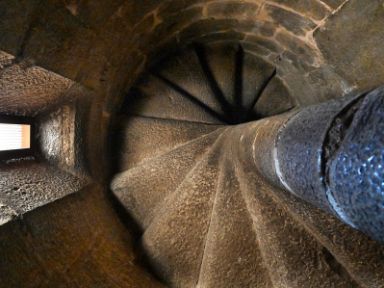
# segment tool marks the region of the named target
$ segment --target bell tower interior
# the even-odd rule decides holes
[[[0,148],[0,187],[0,287],[277,287],[301,288],[306,287],[384,287],[384,133],[384,47],[384,2],[351,0],[56,0],[5,0],[0,2]],[[13,132],[1,127],[10,124],[21,126]]]

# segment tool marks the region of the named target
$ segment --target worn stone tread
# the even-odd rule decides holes
[[[261,95],[253,108],[253,112],[261,118],[276,115],[290,110],[294,108],[295,106],[294,100],[290,96],[290,94],[286,86],[278,76],[275,76],[270,82]]]
[[[225,287],[230,283],[235,287],[271,287],[271,283],[260,252],[255,231],[253,228],[253,221],[243,198],[239,180],[232,162],[227,159],[218,167],[221,174],[211,217],[210,226],[207,233],[203,259],[200,271],[199,281],[197,287]]]
[[[158,157],[145,162],[139,166],[133,168],[118,174],[114,178],[111,184],[111,189],[125,208],[129,210],[135,220],[142,225],[147,213],[152,209],[170,193],[172,193],[184,179],[185,176],[198,160],[210,147],[221,133],[221,131],[215,131],[211,133],[203,136]]]
[[[164,65],[159,65],[160,67],[157,72],[177,85],[195,97],[200,101],[205,104],[213,110],[220,114],[224,113],[213,90],[211,88],[206,72],[202,69],[202,64],[196,53],[196,49],[192,49],[181,52],[181,54],[173,57],[169,61],[164,61]]]
[[[287,66],[290,60],[282,59],[291,52],[286,51],[275,59],[260,58],[237,43],[194,44],[186,54],[176,54],[176,58],[160,67],[153,69],[149,77],[156,79],[150,90],[158,92],[159,97],[170,98],[177,93],[177,101],[161,106],[163,102],[149,98],[144,101],[152,101],[151,108],[154,113],[130,119],[133,115],[141,115],[128,110],[128,121],[132,121],[132,125],[126,132],[132,136],[137,133],[128,131],[149,130],[143,134],[154,141],[147,146],[145,138],[126,142],[120,153],[130,154],[140,160],[131,161],[127,157],[123,162],[131,162],[130,169],[116,176],[112,188],[118,199],[139,224],[142,230],[141,246],[148,261],[155,273],[171,287],[288,287],[292,288],[313,287],[320,288],[383,287],[383,254],[380,246],[328,216],[267,184],[253,169],[257,166],[243,167],[245,160],[239,158],[241,144],[247,145],[247,128],[258,123],[250,124],[238,130],[233,125],[283,113],[302,104],[296,102],[303,94],[292,96],[292,85],[287,85],[286,67],[279,65],[280,60]],[[285,15],[296,14],[293,20],[305,23],[296,32],[300,35],[313,27],[313,22],[283,5],[271,5],[270,0],[266,6],[277,20]],[[193,115],[183,116],[184,102],[194,105]],[[137,83],[135,89],[145,92],[147,83]],[[220,120],[221,124],[203,120],[207,115]],[[285,44],[299,52],[298,43],[293,41]],[[220,106],[215,106],[205,98],[213,95]],[[366,256],[359,252],[360,245],[366,245],[363,250],[370,254]],[[286,30],[291,27],[290,19],[285,19]],[[306,86],[296,79],[296,83],[304,91]],[[198,58],[185,59],[185,55],[194,55]],[[198,66],[190,69],[192,61]],[[194,81],[202,81],[201,88]],[[294,73],[288,76],[296,77]]]
[[[186,184],[189,185],[191,176],[193,178],[196,173],[200,173],[199,171],[203,170],[207,164],[205,159],[213,153],[217,153],[217,150],[221,148],[222,138],[224,132],[221,133],[213,143],[204,153],[194,164],[184,178],[179,184],[175,190],[170,193],[161,201],[150,211],[148,213],[144,219],[143,224],[144,222],[144,228],[147,228],[155,218],[161,217],[165,215],[169,212],[168,210],[173,204],[181,195],[185,193],[184,189]]]
[[[124,117],[119,120],[119,127],[115,133],[119,135],[118,158],[116,160],[119,164],[118,170],[123,171],[134,167],[145,161],[167,153],[176,148],[202,136],[206,135],[222,127],[221,125],[208,124],[185,121],[177,121],[168,119],[164,119],[145,117]]]
[[[384,287],[384,247],[380,244],[362,233],[347,226],[334,217],[326,213],[283,191],[270,187],[268,193],[278,205],[282,207],[298,225],[306,229],[307,233],[311,235],[333,256],[331,264],[335,262],[334,268],[345,277],[351,278],[356,283],[362,287]],[[268,188],[268,184],[263,184]]]
[[[244,55],[242,74],[243,82],[242,80],[243,87],[242,91],[243,95],[243,100],[242,104],[249,109],[254,105],[256,98],[260,97],[260,93],[262,93],[263,87],[270,77],[274,72],[275,67],[270,63],[264,60],[257,56],[252,53],[245,50]],[[257,67],[257,69],[254,68]]]
[[[344,273],[333,266],[333,259],[328,250],[319,242],[315,236],[310,233],[299,223],[295,221],[289,213],[269,196],[269,188],[264,186],[262,182],[254,181],[247,189],[249,205],[248,206],[253,216],[254,223],[261,253],[263,256],[264,264],[268,268],[270,277],[274,287],[295,287],[299,288],[304,287],[359,287],[355,281],[349,275]],[[256,183],[259,193],[255,193],[253,188]]]
[[[155,270],[173,287],[192,287],[196,286],[199,276],[201,263],[203,255],[206,237],[210,224],[210,219],[215,199],[219,172],[217,167],[221,157],[220,147],[217,143],[214,148],[202,161],[201,165],[198,170],[183,181],[182,185],[180,185],[173,201],[166,207],[167,211],[160,217],[154,217],[154,219],[143,235],[142,240],[142,245]]]
[[[221,120],[217,118],[218,114],[213,110],[212,113],[208,113],[201,107],[206,105],[195,98],[192,100],[185,97],[180,90],[176,90],[172,83],[163,78],[159,78],[159,76],[149,75],[147,79],[143,80],[137,93],[132,93],[131,95],[133,102],[127,104],[129,114],[134,115],[159,118],[206,123],[217,124],[222,124]],[[160,106],[163,109],[159,109]]]

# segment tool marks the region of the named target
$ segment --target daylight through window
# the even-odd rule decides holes
[[[28,149],[31,147],[31,125],[23,124],[18,124],[0,123],[0,151]]]

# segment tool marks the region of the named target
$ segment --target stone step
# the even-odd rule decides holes
[[[119,171],[124,171],[139,165],[142,162],[166,153],[195,139],[210,133],[222,127],[223,126],[183,121],[178,121],[165,119],[142,117],[130,117],[124,116],[120,121],[119,127],[115,133],[118,138],[118,151],[116,160],[120,163],[118,166]]]
[[[364,283],[363,287],[382,287],[384,276],[384,247],[364,234],[344,224],[338,219],[283,191],[271,188],[270,193],[276,203],[277,203],[300,225],[322,245],[326,254],[327,261],[332,268],[338,271],[342,275],[353,278],[356,283]]]
[[[161,278],[166,279],[170,287],[195,287],[199,278],[200,270],[206,238],[210,223],[210,218],[218,184],[219,170],[218,168],[221,156],[221,143],[219,138],[211,150],[201,162],[192,175],[188,175],[177,189],[172,198],[165,202],[162,211],[153,217],[153,220],[144,233],[142,239],[142,245],[150,262]]]
[[[253,108],[254,113],[257,117],[262,118],[271,116],[283,113],[294,108],[295,104],[286,86],[280,77],[274,76],[269,83],[258,99]]]
[[[237,44],[211,44],[198,45],[179,53],[158,65],[136,88],[138,103],[127,108],[128,115],[121,120],[121,144],[118,157],[123,160],[119,169],[126,170],[115,177],[112,184],[113,192],[138,224],[143,232],[140,244],[144,254],[153,271],[171,287],[288,287],[292,288],[311,287],[381,287],[384,276],[384,249],[365,236],[342,224],[336,219],[304,203],[293,196],[266,183],[257,172],[252,164],[238,157],[239,145],[247,145],[243,138],[248,130],[245,125],[236,128],[223,125],[241,123],[286,112],[297,106],[280,74],[273,64],[251,53]]]
[[[200,52],[205,59],[201,60],[206,62],[207,68],[212,73],[213,79],[212,79],[218,87],[229,107],[237,105],[237,102],[241,96],[241,88],[237,90],[237,80],[241,85],[241,73],[238,73],[237,69],[242,67],[242,49],[238,44],[226,45],[224,50],[221,44],[212,44],[203,48]]]
[[[111,188],[114,194],[119,200],[123,206],[127,209],[138,224],[144,226],[144,220],[148,214],[153,209],[168,195],[176,190],[187,174],[216,140],[222,132],[222,130],[218,130],[206,135],[202,136],[165,154],[149,160],[136,167],[120,173],[115,176],[111,184]]]
[[[214,90],[212,89],[209,77],[204,69],[204,65],[201,61],[196,53],[195,49],[189,49],[178,53],[178,54],[168,59],[159,65],[156,71],[158,73],[193,96],[216,112],[222,115],[225,113],[219,103]]]
[[[247,195],[246,197],[249,209],[253,216],[256,231],[258,235],[263,235],[258,239],[265,265],[269,268],[272,281],[275,287],[334,287],[360,287],[354,275],[347,272],[344,263],[339,263],[336,256],[319,239],[319,234],[315,231],[308,230],[305,224],[311,216],[309,211],[313,211],[318,210],[316,208],[304,209],[301,221],[298,221],[297,215],[286,207],[287,203],[271,196],[276,193],[286,193],[270,186],[260,179],[252,178],[247,178],[246,174],[240,172]],[[355,243],[355,249],[361,245]],[[257,192],[255,194],[255,187],[258,187]],[[343,235],[348,238],[348,233]],[[294,202],[299,200],[292,199]],[[270,258],[268,255],[274,255]],[[318,221],[315,217],[314,221]]]
[[[220,115],[193,96],[188,95],[166,79],[150,74],[143,80],[135,91],[130,93],[130,95],[126,105],[126,113],[132,115],[168,119],[206,123],[217,124],[221,124]]]
[[[244,55],[242,71],[242,83],[243,101],[243,105],[247,110],[252,108],[256,101],[260,96],[266,84],[274,73],[275,67],[270,63],[252,53],[245,50]]]
[[[210,156],[213,150],[218,149],[218,142],[221,143],[222,133],[211,146],[210,148],[206,150],[204,154],[199,159],[185,176],[183,180],[175,190],[167,195],[167,196],[152,209],[148,212],[147,216],[143,220],[143,229],[147,228],[151,223],[155,217],[160,218],[168,213],[168,208],[173,205],[174,201],[180,196],[178,195],[184,193],[183,189],[185,188],[185,182],[189,182],[192,177],[197,173],[201,173],[199,171],[205,167],[206,163],[206,158]]]
[[[227,287],[229,282],[234,287],[271,287],[271,283],[260,252],[255,231],[253,228],[253,221],[242,195],[239,180],[235,172],[235,166],[229,161],[224,161],[220,168],[221,172],[219,187],[216,192],[215,202],[211,216],[210,226],[206,238],[206,242],[202,264],[200,271],[199,281],[197,287]]]

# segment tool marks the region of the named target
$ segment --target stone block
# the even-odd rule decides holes
[[[31,26],[38,16],[37,11],[39,0],[6,0],[0,2],[0,49],[4,50],[9,53],[15,55],[19,54],[25,41],[28,37],[28,33],[30,33]]]
[[[207,10],[208,16],[219,17],[233,18],[232,17],[239,19],[255,19],[259,6],[255,3],[239,1],[216,1],[207,4]]]
[[[283,32],[279,32],[276,37],[277,41],[280,43],[294,54],[296,58],[309,64],[312,64],[314,61],[315,53],[314,49],[300,39],[299,38],[295,38],[290,35]]]
[[[316,20],[320,20],[327,16],[331,11],[328,10],[324,4],[321,4],[321,2],[317,0],[299,0],[301,1],[293,0],[273,0],[273,2],[275,2],[280,5],[286,6],[296,11],[304,17],[312,18],[312,19]]]
[[[267,4],[264,8],[269,15],[275,22],[276,24],[281,26],[295,34],[300,35],[305,35],[309,31],[315,28],[316,24],[311,20],[307,18],[302,15],[273,5]]]
[[[320,0],[324,3],[334,9],[336,9],[345,2],[349,0]]]
[[[351,0],[333,17],[329,18],[322,29],[317,30],[314,36],[317,43],[325,58],[335,69],[343,77],[361,90],[372,89],[383,83],[384,75],[384,63],[382,60],[384,57],[383,43],[384,35],[384,8],[383,1],[365,1]]]

